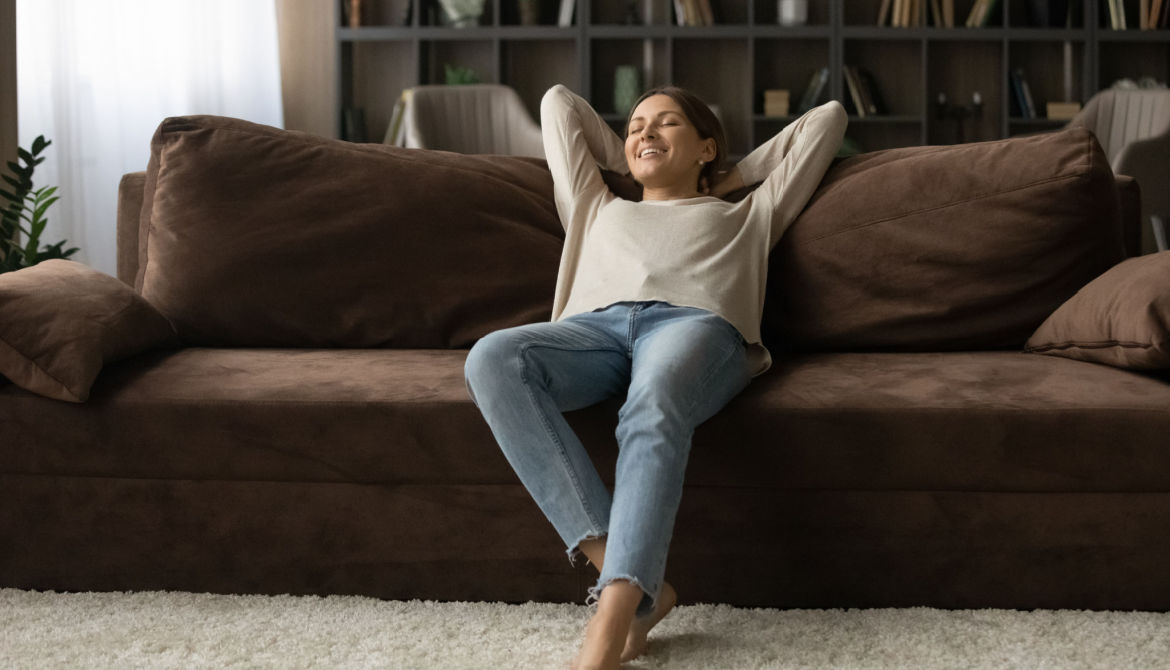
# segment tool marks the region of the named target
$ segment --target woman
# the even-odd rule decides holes
[[[559,85],[546,92],[541,107],[543,137],[558,211],[566,233],[551,321],[500,330],[484,337],[470,350],[465,369],[468,389],[517,475],[566,544],[570,563],[581,553],[601,571],[589,598],[598,602],[573,667],[611,669],[643,652],[648,631],[674,607],[678,594],[662,579],[693,431],[771,366],[759,334],[769,252],[814,192],[841,143],[847,118],[841,105],[834,101],[809,111],[726,173],[718,171],[725,152],[723,131],[712,111],[694,95],[673,86],[646,91],[631,111],[623,142],[580,96]],[[612,498],[562,413],[625,394],[616,434],[619,450]],[[607,190],[598,165],[633,176],[643,187],[642,202],[623,200]],[[733,204],[716,197],[760,180],[763,184],[745,199]]]

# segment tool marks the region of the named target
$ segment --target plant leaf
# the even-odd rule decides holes
[[[0,175],[4,180],[6,182],[10,185],[19,189],[20,187],[20,182],[8,175]]]
[[[39,135],[34,141],[32,147],[32,151],[34,154],[38,154],[52,142],[45,141],[44,135]]]
[[[24,198],[20,198],[13,194],[3,190],[0,190],[0,196],[15,203],[22,203]]]
[[[59,199],[60,198],[54,197],[39,205],[36,209],[33,214],[33,219],[40,219],[44,214],[45,210]]]
[[[52,187],[44,187],[36,192],[38,200],[51,196],[57,191],[58,187],[54,186]]]
[[[22,160],[27,164],[33,164],[35,159],[34,156],[24,149],[19,147],[18,148],[18,157]]]

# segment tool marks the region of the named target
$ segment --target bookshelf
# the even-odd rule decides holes
[[[852,116],[848,135],[865,150],[995,139],[1057,128],[1066,122],[1044,118],[1046,102],[1066,99],[1081,103],[1119,78],[1151,77],[1165,83],[1170,76],[1170,30],[1138,30],[1138,0],[1124,0],[1129,30],[1111,29],[1106,0],[1067,0],[1071,11],[1059,27],[1035,26],[1033,6],[1049,0],[994,0],[984,27],[962,26],[977,0],[954,0],[954,29],[931,25],[929,0],[919,3],[919,25],[910,28],[876,24],[882,0],[809,0],[806,25],[780,26],[776,0],[709,0],[718,20],[712,25],[677,25],[673,0],[576,0],[572,26],[557,26],[558,1],[542,1],[538,25],[521,25],[518,0],[486,0],[478,25],[462,28],[444,26],[437,0],[363,0],[362,26],[352,28],[345,24],[341,0],[337,0],[334,13],[338,63],[338,109],[361,108],[369,141],[380,141],[402,88],[444,82],[444,65],[474,68],[481,82],[504,83],[516,89],[535,118],[543,91],[560,82],[586,97],[617,130],[625,117],[614,109],[613,72],[620,64],[637,66],[644,86],[671,82],[692,89],[719,108],[733,156],[742,156],[796,117],[765,117],[762,91],[787,88],[794,112],[813,72],[827,66],[830,75],[821,102],[833,98],[846,102],[850,94],[843,75],[846,66],[858,65],[868,70],[888,108],[883,115]],[[1028,83],[1039,118],[1025,118],[1014,104],[1010,73],[1019,70]],[[951,113],[940,112],[938,94],[945,94]],[[970,103],[976,90],[983,101],[977,114]]]

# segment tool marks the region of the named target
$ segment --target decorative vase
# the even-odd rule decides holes
[[[800,26],[807,24],[808,4],[808,0],[778,0],[778,20],[781,25],[788,26]]]
[[[614,75],[614,111],[619,114],[628,115],[641,92],[641,87],[638,67],[631,65],[622,65],[616,67]]]
[[[484,9],[484,0],[438,0],[444,12],[444,16],[448,24],[457,28],[473,27],[477,25]]]

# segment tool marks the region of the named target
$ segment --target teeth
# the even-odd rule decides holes
[[[639,154],[639,158],[644,157],[651,154],[655,154],[662,153],[662,150],[650,148],[645,150]]]

